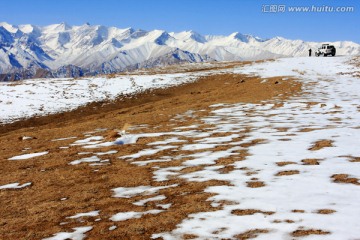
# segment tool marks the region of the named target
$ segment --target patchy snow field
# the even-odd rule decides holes
[[[247,137],[238,142],[215,139],[216,145],[227,144],[235,146],[225,151],[219,152],[206,150],[184,164],[207,165],[203,170],[178,176],[189,181],[205,181],[213,179],[229,181],[231,185],[210,187],[205,191],[217,194],[210,199],[215,206],[225,202],[230,203],[218,211],[194,214],[184,221],[172,232],[155,234],[154,237],[162,237],[166,239],[179,239],[185,234],[192,234],[200,239],[216,239],[231,238],[242,234],[258,235],[257,239],[290,239],[303,236],[307,239],[360,239],[360,204],[358,200],[360,196],[360,167],[358,161],[360,154],[359,142],[360,136],[360,80],[346,75],[340,75],[336,73],[351,73],[355,68],[346,64],[347,57],[336,58],[298,58],[282,59],[236,70],[237,72],[260,75],[264,78],[274,76],[297,76],[305,83],[305,94],[300,97],[295,97],[282,106],[274,108],[276,100],[259,105],[254,104],[216,105],[213,114],[203,120],[205,124],[214,124],[213,132],[225,132],[235,134],[246,128],[252,128]],[[212,166],[214,161],[232,155],[237,156],[233,153],[242,143],[256,141],[260,143],[249,147],[249,154],[244,161],[233,162],[234,170],[224,174],[218,171],[218,166]],[[209,137],[199,140],[199,147],[203,147],[203,143],[209,144]]]
[[[42,116],[54,113],[69,111],[93,102],[114,100],[119,97],[123,97],[141,92],[150,89],[165,88],[195,81],[198,77],[208,75],[212,73],[217,73],[229,71],[225,70],[209,71],[186,73],[121,76],[112,78],[97,77],[93,78],[73,79],[36,79],[13,82],[0,82],[0,124],[10,123],[19,120],[36,116]]]
[[[240,103],[212,105],[210,113],[204,117],[198,117],[197,113],[189,111],[172,119],[173,129],[168,132],[146,132],[146,128],[141,128],[142,133],[125,135],[111,142],[103,137],[100,131],[88,134],[82,139],[76,139],[57,151],[65,151],[72,147],[79,147],[85,151],[78,153],[79,158],[68,163],[70,166],[81,164],[100,167],[111,163],[105,158],[118,151],[102,150],[102,147],[136,143],[140,138],[149,140],[144,148],[134,153],[117,157],[118,161],[127,161],[140,167],[151,163],[154,182],[160,182],[166,185],[161,187],[147,186],[109,188],[112,197],[133,200],[132,205],[143,206],[155,201],[154,207],[142,212],[138,211],[119,212],[111,216],[106,215],[106,219],[115,224],[107,230],[116,231],[119,222],[162,214],[171,210],[176,198],[168,200],[162,191],[177,188],[178,184],[171,184],[171,179],[183,179],[189,182],[203,182],[213,180],[223,181],[228,184],[207,187],[204,192],[215,194],[208,199],[214,207],[213,211],[191,214],[171,231],[154,233],[152,237],[168,240],[189,238],[202,239],[302,239],[351,240],[360,239],[360,202],[360,150],[359,146],[360,132],[360,79],[352,76],[353,72],[359,70],[348,64],[349,57],[335,57],[333,58],[291,58],[255,64],[236,69],[235,72],[258,75],[266,81],[268,77],[279,76],[297,77],[303,84],[303,95],[293,96],[285,103],[274,99],[257,104]],[[74,228],[72,233],[64,232],[55,233],[50,239],[83,239],[92,228],[89,223],[86,227]],[[99,216],[105,209],[96,209],[96,211],[81,213],[67,218],[76,218],[82,216]],[[47,153],[34,150],[33,154],[15,156],[11,159],[16,160],[25,159]],[[182,161],[178,166],[164,166],[163,162]],[[25,187],[15,184],[0,187]],[[189,125],[179,124],[190,118]],[[86,159],[80,156],[88,153]],[[157,136],[162,138],[153,141]],[[191,168],[191,171],[182,171]]]
[[[307,236],[306,239],[359,239],[360,194],[359,181],[352,180],[352,184],[345,184],[347,178],[360,178],[360,167],[354,159],[360,156],[359,140],[360,136],[360,80],[346,75],[338,75],[339,72],[350,73],[355,69],[346,63],[347,57],[332,58],[296,58],[282,59],[239,69],[235,72],[259,75],[263,77],[282,76],[295,76],[305,83],[305,94],[300,97],[295,97],[282,106],[275,108],[276,100],[259,105],[251,104],[217,105],[211,115],[201,120],[206,124],[212,124],[214,128],[208,130],[209,135],[203,134],[201,138],[194,127],[190,126],[198,144],[184,144],[181,149],[204,150],[185,157],[192,159],[183,163],[184,166],[206,165],[202,170],[186,174],[176,173],[183,168],[155,171],[154,179],[166,180],[166,176],[176,176],[192,181],[223,180],[230,182],[231,186],[220,186],[210,187],[205,191],[217,194],[210,199],[215,207],[228,202],[221,210],[194,214],[190,216],[171,232],[155,234],[153,238],[160,237],[167,239],[180,239],[186,234],[194,235],[201,239],[216,239],[231,238],[244,233],[258,235],[257,239],[291,239],[291,237]],[[243,143],[252,141],[261,143],[248,147],[250,155],[243,161],[236,161],[232,164],[233,170],[226,173],[218,171],[224,166],[215,166],[215,161],[225,158],[235,158]],[[234,141],[245,128],[252,129],[241,141]],[[231,135],[225,138],[210,138],[211,134],[225,132]],[[228,150],[216,151],[215,146],[229,145]]]

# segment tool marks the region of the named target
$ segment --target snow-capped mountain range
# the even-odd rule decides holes
[[[264,39],[250,35],[245,35],[237,32],[226,36],[202,35],[192,31],[186,31],[177,33],[160,30],[145,31],[128,28],[122,29],[97,25],[86,24],[79,26],[70,26],[66,23],[56,24],[41,27],[29,24],[16,26],[3,22],[0,25],[0,80],[6,80],[39,77],[74,77],[86,75],[94,75],[100,73],[109,73],[145,67],[152,67],[185,62],[226,61],[256,60],[260,59],[299,56],[307,56],[309,48],[316,49],[322,44],[318,42],[305,42],[301,40],[290,40],[279,37]],[[353,55],[360,54],[360,44],[348,41],[331,42],[337,49],[337,55]]]

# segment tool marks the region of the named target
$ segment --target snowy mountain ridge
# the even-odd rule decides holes
[[[4,22],[0,24],[0,80],[7,80],[37,77],[74,77],[86,75],[95,75],[99,73],[109,73],[144,67],[152,67],[187,62],[226,61],[256,60],[260,59],[299,56],[306,56],[309,48],[316,49],[322,44],[317,42],[305,42],[301,40],[293,40],[277,37],[265,40],[257,37],[236,32],[226,36],[202,35],[193,31],[185,31],[177,33],[160,30],[147,31],[130,28],[120,29],[120,28],[86,24],[79,26],[71,26],[65,23],[55,24],[42,27],[29,24],[16,26]],[[360,45],[356,43],[347,41],[340,41],[331,43],[336,46],[338,55],[355,55],[360,54]]]

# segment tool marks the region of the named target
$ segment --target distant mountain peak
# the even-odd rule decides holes
[[[166,31],[162,30],[155,30],[150,32],[149,31],[149,35],[154,35],[155,37],[155,39],[153,41],[157,44],[161,45],[165,45],[167,40],[171,38],[172,38]]]
[[[65,22],[63,22],[59,24],[59,27],[64,28],[62,29],[67,30],[71,29],[71,26]]]
[[[257,37],[255,37],[249,34],[244,34],[237,32],[233,32],[235,33],[230,34],[230,36],[228,37],[239,40],[245,43],[249,43],[249,41],[253,40],[258,41],[262,40],[261,39]]]
[[[54,31],[59,32],[68,30],[72,29],[70,28],[72,27],[65,22],[63,22],[59,24],[55,24],[49,25],[43,28],[47,30],[45,31]]]
[[[25,24],[23,25],[19,25],[18,28],[24,33],[28,34],[37,31],[35,30],[40,30],[38,29],[40,28],[34,25],[29,24]]]
[[[14,40],[12,35],[11,32],[8,31],[4,26],[0,25],[0,47],[3,43],[3,45],[7,45],[13,43]]]
[[[187,30],[189,31],[183,31],[178,33],[172,32],[169,34],[179,40],[187,42],[188,41],[195,41],[199,43],[203,43],[207,42],[206,37],[198,33],[197,32],[192,30]]]
[[[0,22],[0,26],[7,30],[8,32],[12,33],[16,33],[18,31],[18,27],[10,24],[6,22]]]
[[[135,32],[135,29],[131,27],[126,27],[128,28],[122,29],[125,31],[131,33]]]
[[[190,35],[191,39],[192,39],[200,43],[205,43],[206,41],[205,37],[198,33],[192,30],[189,31]]]
[[[266,40],[247,34],[236,32],[226,36],[212,35],[202,35],[195,31],[191,30],[176,33],[159,30],[146,31],[141,29],[108,27],[101,25],[90,25],[89,23],[78,26],[71,26],[64,22],[40,27],[35,25],[27,24],[16,26],[2,21],[0,25],[0,74],[6,73],[11,75],[32,77],[39,68],[49,73],[45,76],[65,76],[71,77],[79,75],[94,75],[100,73],[118,72],[127,69],[135,69],[141,67],[151,67],[185,62],[223,61],[255,60],[259,59],[298,56],[306,56],[309,48],[315,49],[319,47],[321,43],[293,40],[277,37]],[[360,54],[360,45],[355,43],[343,41],[331,43],[337,48],[337,53],[343,55]],[[73,71],[64,71],[64,66],[72,66]],[[27,74],[17,74],[22,71]]]
[[[277,37],[272,38],[279,41],[286,40],[285,38],[279,36],[275,36]]]

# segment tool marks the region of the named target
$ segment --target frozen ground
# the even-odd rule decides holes
[[[225,174],[219,173],[218,168],[213,166],[214,160],[227,156],[229,152],[219,152],[215,159],[210,157],[217,152],[209,151],[200,163],[207,165],[203,170],[179,176],[190,181],[204,181],[213,179],[230,181],[230,186],[210,187],[205,191],[218,194],[210,199],[215,206],[225,201],[231,203],[219,211],[194,214],[180,224],[173,232],[156,234],[153,236],[168,239],[178,239],[185,234],[193,234],[201,239],[215,239],[230,238],[243,233],[254,232],[258,239],[291,239],[291,235],[295,237],[305,234],[306,239],[359,239],[360,193],[359,185],[360,167],[357,160],[360,155],[358,146],[360,137],[360,99],[359,95],[360,79],[338,74],[354,71],[353,67],[343,63],[348,60],[344,58],[303,58],[281,59],[274,62],[254,65],[237,71],[243,73],[256,74],[265,78],[273,76],[298,76],[305,84],[305,95],[293,98],[282,106],[275,108],[276,100],[259,105],[249,104],[239,104],[215,107],[212,115],[202,120],[215,126],[212,131],[225,131],[229,133],[236,133],[248,127],[252,128],[246,138],[239,142],[230,142],[231,145],[237,146],[252,140],[261,140],[259,144],[249,147],[250,156],[241,161],[232,163],[234,170]],[[338,174],[346,174],[345,178],[353,178],[352,184],[334,183]],[[199,157],[184,163],[199,162]],[[207,142],[210,138],[204,138],[201,142]],[[244,169],[252,171],[244,174]],[[217,144],[225,143],[218,139]]]
[[[107,218],[115,223],[108,231],[114,231],[118,222],[160,214],[172,209],[172,203],[162,204],[166,197],[161,190],[176,188],[177,184],[165,183],[175,178],[185,179],[190,182],[204,182],[210,180],[221,180],[229,184],[208,187],[205,191],[214,194],[209,200],[215,210],[190,215],[169,232],[161,232],[153,234],[153,238],[161,237],[166,240],[183,239],[188,236],[198,239],[244,239],[247,235],[259,239],[300,239],[352,240],[359,239],[360,193],[360,150],[359,146],[360,128],[360,79],[353,77],[351,73],[359,70],[348,64],[349,57],[337,57],[335,58],[297,58],[281,59],[236,69],[235,72],[259,75],[266,79],[273,76],[296,76],[304,85],[302,96],[295,96],[284,102],[275,99],[258,104],[239,103],[235,104],[215,104],[208,116],[199,118],[196,113],[190,111],[176,117],[172,121],[174,128],[170,132],[149,133],[142,127],[143,133],[126,135],[112,142],[102,137],[100,131],[89,134],[83,139],[76,139],[60,151],[65,151],[73,146],[81,147],[87,155],[90,149],[93,154],[86,158],[80,157],[84,152],[79,152],[79,158],[69,162],[69,165],[86,164],[112,164],[105,161],[107,156],[117,151],[102,151],[102,147],[119,144],[133,144],[140,138],[148,138],[161,137],[162,140],[150,141],[147,146],[136,153],[119,157],[118,161],[127,161],[140,166],[153,164],[153,181],[167,185],[162,187],[142,186],[128,188],[124,187],[109,189],[115,198],[132,199],[143,195],[143,199],[133,201],[134,205],[139,206],[156,201],[156,209],[148,209],[143,212],[134,211],[120,212]],[[75,228],[73,233],[61,232],[47,239],[83,239],[92,226]],[[104,209],[97,209],[93,212],[82,213],[68,218],[99,214]],[[161,163],[173,161],[183,160],[179,166],[166,167]],[[13,156],[24,161],[29,155]],[[193,118],[187,126],[177,126]],[[192,167],[194,171],[181,171]]]
[[[191,82],[202,76],[210,74],[215,72],[219,73],[227,70],[214,71],[210,70],[201,72],[165,74],[120,76],[113,78],[98,77],[94,78],[72,79],[42,79],[26,80],[15,82],[0,82],[0,124],[9,123],[26,118],[37,116],[42,116],[54,113],[69,111],[93,102],[108,101],[114,100],[119,97],[123,97],[138,93],[150,89],[164,88]]]

